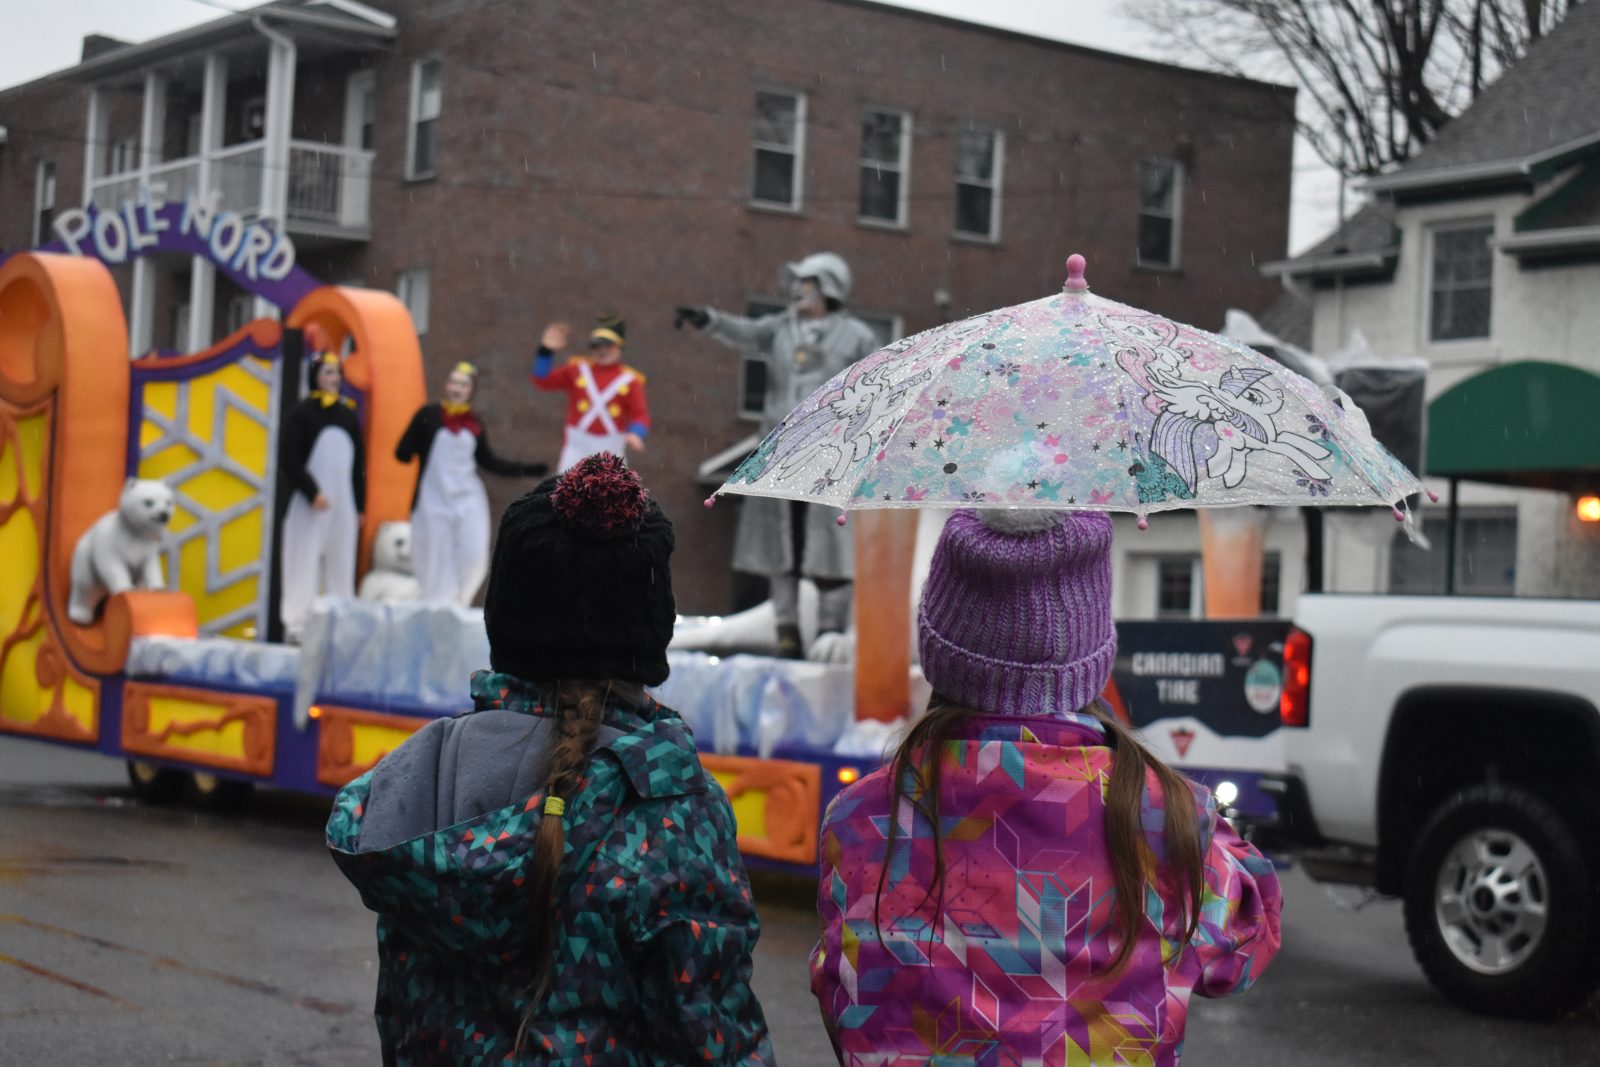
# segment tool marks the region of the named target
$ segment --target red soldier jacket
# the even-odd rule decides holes
[[[573,357],[560,367],[552,368],[554,353],[542,347],[538,351],[531,373],[533,384],[542,391],[566,391],[568,397],[566,425],[579,431],[597,434],[632,432],[643,438],[649,433],[650,419],[645,392],[646,377],[640,372],[622,363],[600,366],[583,357]]]

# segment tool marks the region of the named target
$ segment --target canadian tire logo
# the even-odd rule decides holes
[[[1195,736],[1195,732],[1187,727],[1179,727],[1171,731],[1170,735],[1180,758],[1185,757],[1190,746]]]

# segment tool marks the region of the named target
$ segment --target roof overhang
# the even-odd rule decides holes
[[[1357,190],[1392,196],[1433,191],[1448,187],[1454,189],[1485,185],[1499,185],[1508,182],[1541,180],[1554,170],[1574,160],[1600,149],[1600,130],[1528,156],[1456,166],[1420,169],[1404,168],[1389,174],[1376,175],[1354,184]]]
[[[393,17],[348,0],[326,0],[306,7],[291,7],[268,4],[147,41],[117,49],[60,72],[54,77],[71,82],[94,83],[145,70],[204,52],[221,49],[261,35],[262,24],[289,34],[360,50],[383,48],[396,38],[396,23]]]
[[[1441,394],[1429,405],[1425,468],[1429,476],[1573,492],[1593,492],[1600,488],[1600,421],[1593,416],[1600,403],[1600,376],[1568,364],[1528,361],[1499,366],[1469,378]]]
[[[1316,280],[1323,279],[1373,277],[1387,276],[1393,269],[1399,254],[1397,245],[1369,252],[1339,254],[1308,259],[1304,258],[1275,261],[1264,264],[1260,269],[1263,274],[1273,277],[1287,277]]]
[[[1497,250],[1520,258],[1573,255],[1600,252],[1600,225],[1581,226],[1527,231],[1495,239],[1492,244]]]

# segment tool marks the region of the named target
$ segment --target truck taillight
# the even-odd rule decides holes
[[[1309,693],[1311,666],[1312,640],[1310,634],[1292,627],[1285,641],[1283,658],[1284,680],[1280,698],[1280,721],[1286,727],[1306,727],[1309,723]]]

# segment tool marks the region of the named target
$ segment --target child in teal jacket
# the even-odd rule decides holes
[[[773,1060],[763,1014],[748,982],[759,928],[728,799],[699,763],[692,737],[676,713],[650,699],[642,687],[666,680],[665,651],[675,616],[668,563],[673,544],[672,525],[616,456],[594,456],[511,504],[501,522],[484,609],[493,669],[473,677],[474,711],[431,723],[338,795],[327,829],[335,860],[378,917],[380,968],[376,1012],[386,1064],[771,1064]]]

